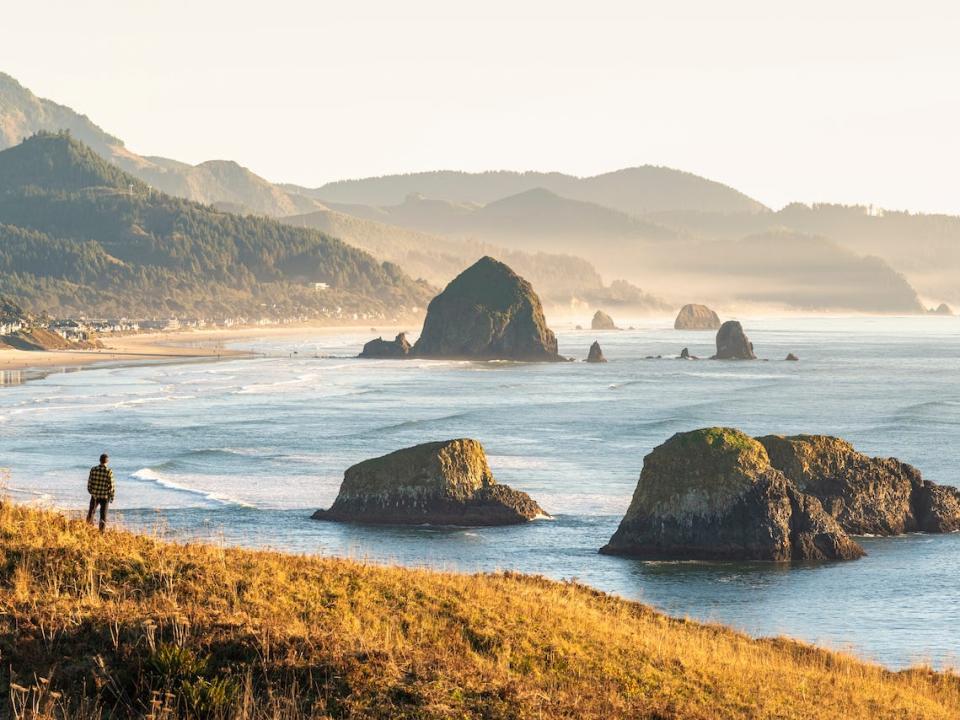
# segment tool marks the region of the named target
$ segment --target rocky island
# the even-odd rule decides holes
[[[586,360],[589,363],[603,363],[608,362],[604,356],[598,341],[594,341],[590,347],[588,353]]]
[[[788,437],[770,435],[756,438],[765,448],[772,464],[801,490],[818,498],[826,511],[832,515],[847,532],[857,535],[894,535],[910,532],[944,533],[960,530],[960,490],[924,480],[916,468],[895,458],[872,458],[856,451],[850,443],[840,438],[822,435],[800,435]]]
[[[772,465],[763,444],[737,430],[729,428],[710,428],[676,434],[645,457],[640,479],[630,505],[616,532],[600,552],[651,559],[722,559],[787,561],[853,559],[863,555],[863,551],[822,507],[818,499],[799,490],[786,476]]]
[[[556,337],[547,325],[540,300],[530,283],[515,273],[506,264],[485,256],[459,275],[438,295],[430,302],[421,335],[410,352],[410,357],[458,359],[535,361],[560,361],[566,359],[558,354]]]
[[[710,428],[677,434],[645,457],[640,479],[628,510],[615,534],[600,552],[649,558],[790,560],[853,559],[864,553],[849,535],[894,535],[910,532],[944,533],[960,530],[960,489],[924,480],[917,469],[894,458],[872,458],[856,451],[848,441],[824,435],[766,436],[754,439],[733,428]]]
[[[348,521],[378,524],[413,524],[490,526],[520,524],[547,515],[529,495],[496,482],[488,464],[482,445],[473,439],[456,439],[418,445],[362,462],[347,469],[337,498],[329,510],[317,510],[312,517],[319,520]]]
[[[747,338],[740,322],[732,320],[723,323],[717,333],[716,340],[716,353],[711,359],[756,359],[752,342]]]
[[[597,310],[594,315],[591,321],[591,330],[616,330],[618,329],[614,321],[610,315],[601,310]]]
[[[715,330],[720,328],[721,322],[717,313],[706,306],[701,304],[687,304],[682,307],[675,320],[674,328],[678,330]]]

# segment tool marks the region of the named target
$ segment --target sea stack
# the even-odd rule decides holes
[[[863,550],[853,541],[815,497],[802,492],[772,465],[763,444],[732,428],[709,428],[676,434],[645,457],[640,478],[627,513],[602,553],[653,559],[709,559],[791,561],[853,559],[864,555]]]
[[[565,359],[558,354],[556,336],[547,326],[540,301],[529,282],[517,275],[505,264],[490,257],[484,257],[460,274],[438,295],[430,302],[421,335],[411,352],[412,356],[428,358],[535,361],[558,361]]]
[[[731,320],[723,323],[717,333],[716,340],[717,351],[712,359],[756,359],[752,344],[745,334],[740,322]]]
[[[785,358],[785,361],[790,361],[792,362],[799,361],[799,359],[795,354],[791,352],[790,354],[789,352]]]
[[[594,315],[591,322],[591,330],[616,330],[618,329],[611,316],[601,310],[597,310]]]
[[[608,362],[604,356],[598,341],[594,341],[590,347],[588,353],[586,360],[589,363],[603,363]]]
[[[393,341],[385,341],[380,337],[370,341],[365,344],[359,356],[362,358],[376,358],[399,359],[407,357],[411,351],[411,346],[404,333],[399,333]]]
[[[950,306],[945,303],[941,303],[940,305],[935,308],[931,308],[928,312],[932,314],[947,316],[951,316],[954,314]]]
[[[787,437],[770,435],[756,438],[765,448],[772,464],[802,491],[818,498],[826,509],[848,533],[859,535],[894,535],[910,532],[944,533],[960,530],[960,489],[924,480],[917,469],[894,458],[872,458],[856,451],[850,443],[840,438],[822,435],[800,435]]]
[[[376,524],[413,524],[492,526],[519,524],[547,515],[529,495],[497,483],[489,467],[482,445],[473,439],[456,439],[418,445],[359,463],[346,470],[339,494],[330,509],[315,511],[313,518],[318,520],[349,521]]]
[[[715,330],[720,328],[721,324],[719,317],[715,312],[705,305],[699,304],[687,304],[682,307],[675,320],[674,328],[680,330]]]

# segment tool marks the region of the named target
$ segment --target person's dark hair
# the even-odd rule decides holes
[[[102,453],[99,459],[101,464],[105,464],[108,461],[109,457],[105,452],[103,455]]]

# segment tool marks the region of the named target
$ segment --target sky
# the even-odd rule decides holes
[[[246,1],[35,0],[4,5],[0,30],[0,67],[34,92],[81,111],[136,152],[197,163],[209,159],[233,159],[271,180],[315,187],[335,179],[427,170],[551,170],[588,175],[641,164],[667,165],[731,185],[775,209],[791,201],[862,203],[887,208],[960,214],[960,2],[808,1],[801,3],[692,0],[458,2],[454,0]]]

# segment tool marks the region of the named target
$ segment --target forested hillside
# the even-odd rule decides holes
[[[110,165],[68,134],[39,134],[0,154],[0,280],[6,293],[30,309],[45,309],[59,314],[72,313],[159,315],[184,312],[206,316],[317,314],[338,305],[345,310],[392,314],[423,306],[432,291],[425,284],[414,282],[395,265],[377,262],[374,258],[318,231],[289,227],[268,219],[222,213],[196,203],[164,195]],[[326,283],[330,289],[317,292],[313,283]]]

